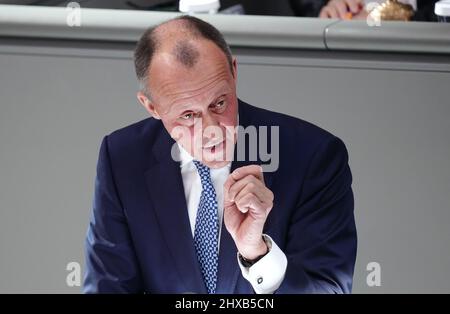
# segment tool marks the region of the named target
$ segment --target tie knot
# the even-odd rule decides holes
[[[201,182],[203,186],[206,184],[211,184],[210,168],[206,166],[200,162],[196,160],[193,160],[194,163],[200,176]]]

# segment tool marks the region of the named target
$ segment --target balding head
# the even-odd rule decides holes
[[[230,69],[232,72],[232,57],[231,52],[221,33],[215,27],[204,21],[191,16],[181,16],[165,22],[152,29],[147,30],[142,36],[138,42],[134,54],[135,68],[138,80],[140,81],[142,91],[148,96],[150,96],[148,89],[149,71],[154,55],[158,53],[170,53],[180,65],[191,69],[198,61],[200,54],[195,44],[196,41],[203,40],[207,40],[211,41],[224,53],[229,64]]]
[[[197,62],[199,58],[200,54],[200,53],[196,47],[191,43],[188,40],[182,39],[178,41],[177,41],[174,46],[171,52],[175,57],[175,59],[183,65],[187,67],[192,68]]]

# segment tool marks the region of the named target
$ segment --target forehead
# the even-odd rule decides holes
[[[179,61],[173,53],[172,47],[165,47],[155,54],[149,69],[150,85],[150,89],[153,97],[160,102],[167,103],[172,103],[180,98],[187,98],[209,93],[220,92],[221,89],[226,89],[226,85],[232,84],[232,76],[228,61],[224,53],[212,42],[205,40],[192,41],[193,46],[199,53],[197,60],[192,66],[187,66]]]

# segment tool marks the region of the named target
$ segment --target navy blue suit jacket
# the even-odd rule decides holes
[[[149,118],[112,133],[104,138],[100,148],[92,213],[86,241],[86,265],[84,293],[206,293],[194,247],[179,164],[171,158],[170,151],[173,141],[159,120]],[[288,263],[285,278],[276,293],[347,293],[351,291],[357,241],[353,209],[354,205],[351,184],[352,180],[346,147],[341,140],[324,130],[300,119],[254,107],[239,100],[239,123],[243,126],[279,126],[279,167],[277,171],[263,174],[266,184],[274,194],[274,206],[266,221],[264,233],[269,234],[287,256]],[[242,277],[237,261],[237,249],[229,233],[223,224],[220,245],[217,293],[254,293],[251,284]],[[261,163],[256,161],[233,161],[231,171],[246,164]]]

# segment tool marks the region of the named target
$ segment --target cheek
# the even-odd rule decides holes
[[[176,138],[177,133],[178,133],[177,129],[177,125],[169,121],[162,119],[161,120],[165,128],[173,138]]]
[[[219,120],[221,125],[228,126],[235,126],[237,121],[237,105],[234,101],[234,103],[230,103],[229,105],[223,114],[221,115],[220,116]]]
[[[164,126],[174,140],[181,143],[186,143],[191,140],[193,131],[192,132],[192,128],[186,126],[179,123],[174,122],[170,121],[163,121]]]
[[[173,139],[180,145],[190,154],[193,156],[198,156],[198,150],[197,146],[201,147],[202,139],[201,137],[197,138],[194,137],[194,128],[185,126],[177,123],[173,123],[170,134]]]

